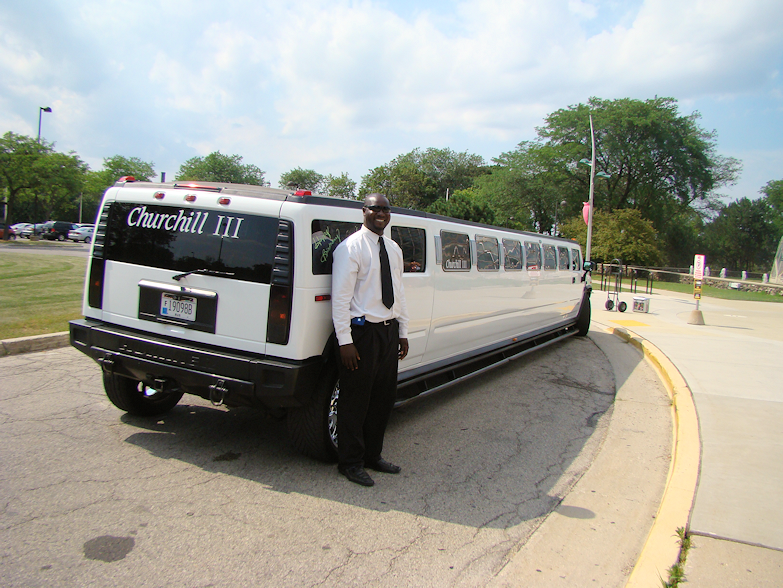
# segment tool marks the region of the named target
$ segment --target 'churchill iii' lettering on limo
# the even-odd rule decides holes
[[[102,201],[87,270],[82,319],[70,322],[71,344],[100,363],[106,395],[119,408],[135,415],[156,415],[172,409],[186,392],[219,404],[256,407],[286,414],[291,440],[303,453],[326,460],[335,457],[339,384],[331,315],[332,252],[339,242],[362,226],[361,203],[257,186],[205,183],[198,185],[127,181],[109,187]],[[461,221],[405,209],[394,209],[388,233],[403,249],[405,287],[409,316],[409,355],[399,364],[397,404],[404,404],[565,337],[587,334],[590,320],[589,262],[583,264],[579,245],[569,240]]]
[[[157,230],[164,229],[168,231],[197,234],[201,235],[204,231],[204,227],[211,213],[204,211],[187,211],[180,208],[175,215],[163,212],[149,212],[146,206],[140,206],[132,209],[127,216],[127,226],[132,227],[138,227]],[[216,220],[212,224],[214,228],[210,233],[214,236],[230,237],[235,239],[239,238],[239,231],[244,218],[240,218],[222,215],[217,215]]]

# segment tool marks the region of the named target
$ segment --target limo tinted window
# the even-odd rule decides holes
[[[470,246],[469,236],[465,234],[441,231],[442,265],[444,271],[469,271],[471,267]]]
[[[334,250],[341,241],[361,227],[361,223],[323,220],[313,220],[311,233],[312,251],[312,271],[314,275],[330,275],[332,271],[332,254]]]
[[[581,270],[580,250],[576,249],[572,249],[572,263],[571,268],[573,271],[577,271]]]
[[[529,270],[541,270],[541,251],[538,243],[529,242],[525,242],[526,262],[526,268]]]
[[[403,252],[404,272],[409,273],[421,272],[425,271],[426,253],[426,235],[424,229],[417,228],[393,226],[391,230],[391,237],[399,245]]]
[[[555,246],[551,245],[544,245],[544,270],[552,270],[557,269],[557,265],[556,250]]]
[[[569,270],[569,255],[567,247],[558,247],[558,269],[563,270]]]
[[[248,214],[230,214],[223,211],[183,208],[175,206],[115,202],[111,204],[103,252],[105,259],[181,272],[208,270],[225,274],[229,278],[270,284],[278,229],[278,219]]]
[[[521,244],[520,241],[503,239],[504,261],[504,270],[521,270],[523,261],[522,256]]]
[[[499,270],[499,247],[497,238],[476,235],[477,262],[477,269],[480,271],[495,271]]]

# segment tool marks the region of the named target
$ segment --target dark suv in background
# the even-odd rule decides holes
[[[50,221],[43,226],[41,237],[50,240],[54,240],[63,241],[67,240],[69,231],[70,231],[78,227],[78,224],[64,221]]]

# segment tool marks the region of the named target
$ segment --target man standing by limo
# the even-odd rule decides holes
[[[338,470],[352,482],[365,486],[371,486],[375,483],[364,468],[395,475],[402,469],[386,460],[381,455],[386,427],[395,401],[398,364],[408,353],[408,317],[402,280],[403,272],[403,254],[398,244],[383,234],[391,219],[390,203],[385,196],[375,193],[366,197],[363,208],[364,221],[362,227],[339,244],[333,255],[332,290],[332,314],[340,355],[340,392],[338,400],[337,436],[338,440]]]

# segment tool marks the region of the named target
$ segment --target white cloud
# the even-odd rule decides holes
[[[151,0],[85,0],[72,2],[67,10],[51,0],[44,8],[0,8],[0,44],[1,105],[0,123],[13,130],[38,115],[28,104],[61,101],[47,124],[60,148],[73,148],[89,161],[118,153],[154,160],[171,174],[186,158],[216,150],[238,154],[272,174],[299,166],[312,167],[323,173],[350,171],[356,180],[369,169],[415,147],[448,147],[476,152],[488,159],[532,136],[546,114],[596,95],[603,98],[674,96],[685,110],[706,97],[753,95],[767,104],[781,105],[779,71],[783,54],[783,4],[771,1],[635,0],[631,3],[612,0],[473,0],[398,4],[393,2],[309,0],[286,2]]]

